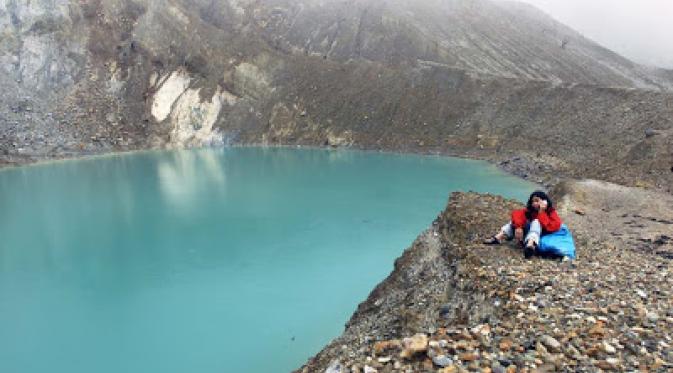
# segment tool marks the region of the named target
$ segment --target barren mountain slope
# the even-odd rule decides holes
[[[527,5],[458,0],[411,2],[398,0],[328,1],[309,0],[217,1],[206,0],[10,1],[0,3],[0,78],[5,88],[0,94],[0,156],[4,162],[14,163],[54,157],[156,147],[182,147],[236,143],[334,145],[463,155],[509,162],[507,166],[535,176],[590,176],[625,183],[670,188],[673,162],[671,151],[672,94],[646,88],[667,87],[668,71],[644,69],[595,44]]]

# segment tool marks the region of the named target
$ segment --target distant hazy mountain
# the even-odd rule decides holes
[[[431,0],[409,1],[402,0],[322,1],[271,0],[258,3],[250,8],[252,17],[268,40],[283,48],[297,52],[322,55],[339,60],[362,58],[391,64],[408,63],[437,63],[482,74],[491,74],[506,77],[596,84],[606,86],[671,87],[671,82],[653,76],[642,67],[600,46],[527,4],[515,2],[497,2],[485,0]]]

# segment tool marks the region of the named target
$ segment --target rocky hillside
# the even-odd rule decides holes
[[[182,147],[236,143],[329,145],[463,155],[494,160],[521,174],[550,181],[559,176],[587,176],[669,190],[673,179],[671,145],[673,98],[670,72],[643,68],[603,48],[527,5],[480,0],[374,1],[205,0],[11,1],[0,3],[0,82],[5,88],[0,94],[0,160],[5,163],[19,163],[47,158],[156,147]]]
[[[464,371],[499,372],[608,371],[670,371],[673,367],[673,354],[669,344],[673,327],[672,269],[670,260],[673,256],[673,214],[666,206],[673,201],[669,196],[592,180],[559,184],[555,192],[561,217],[573,230],[578,249],[578,261],[566,262],[535,257],[531,262],[523,260],[521,250],[508,243],[497,247],[481,245],[481,239],[496,231],[518,204],[498,197],[473,193],[456,193],[451,196],[447,208],[398,260],[391,275],[377,286],[349,320],[344,333],[296,372],[354,373],[359,372],[460,372]]]
[[[266,2],[269,6],[255,9],[254,21],[260,26],[266,40],[281,50],[341,61],[364,59],[394,66],[406,64],[450,67],[468,71],[474,74],[557,82],[577,82],[608,86],[619,86],[653,88],[671,88],[671,81],[653,75],[644,68],[594,43],[533,7],[524,3],[481,0],[425,0],[412,2],[401,0],[371,1],[308,1],[275,0]]]

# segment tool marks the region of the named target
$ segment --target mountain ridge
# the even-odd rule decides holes
[[[645,185],[665,190],[670,185],[672,94],[664,88],[671,72],[647,70],[594,44],[529,6],[465,0],[414,2],[388,1],[192,0],[39,1],[24,4],[12,2],[0,4],[0,71],[0,80],[8,89],[0,93],[0,159],[6,165],[75,155],[152,148],[176,148],[230,144],[297,145],[337,146],[469,156],[500,162],[519,174],[549,182],[560,177],[589,176],[632,185]]]

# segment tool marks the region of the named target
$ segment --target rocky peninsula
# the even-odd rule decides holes
[[[561,215],[574,232],[579,259],[575,261],[539,258],[525,261],[520,250],[511,245],[485,246],[479,242],[489,232],[497,231],[511,209],[521,206],[516,202],[496,196],[473,193],[453,193],[446,208],[427,231],[423,232],[395,263],[395,269],[358,308],[347,324],[344,333],[296,372],[450,372],[469,371],[492,372],[609,371],[668,371],[673,368],[673,358],[670,346],[673,328],[673,274],[670,260],[673,256],[673,213],[667,208],[673,200],[670,196],[593,180],[562,182],[552,192],[559,202]]]

